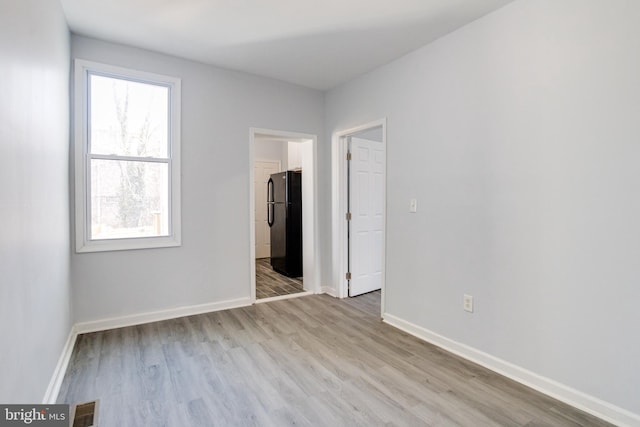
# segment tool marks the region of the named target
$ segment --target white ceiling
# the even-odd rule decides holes
[[[223,67],[274,78],[317,89],[325,90],[391,61],[508,3],[513,0],[183,0],[61,0],[70,28],[74,33],[139,47]]]

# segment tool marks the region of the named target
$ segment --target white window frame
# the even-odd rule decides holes
[[[75,92],[74,97],[75,210],[76,249],[77,253],[172,247],[181,246],[180,143],[180,127],[181,79],[173,77],[123,68],[75,58],[74,65]],[[89,73],[133,81],[162,85],[169,88],[169,139],[168,156],[169,178],[169,234],[165,236],[90,240],[91,209],[90,182],[89,128],[89,86]]]

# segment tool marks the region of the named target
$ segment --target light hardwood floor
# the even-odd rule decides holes
[[[348,300],[338,300],[325,295],[309,296],[79,336],[59,396],[59,403],[74,403],[100,399],[99,423],[100,427],[121,426],[322,426],[604,426],[609,424],[406,334],[380,321],[379,291]]]

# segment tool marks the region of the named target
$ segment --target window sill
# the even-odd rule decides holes
[[[175,236],[171,237],[130,238],[103,240],[97,240],[86,242],[82,241],[76,242],[76,253],[82,253],[103,252],[129,250],[152,249],[175,247],[181,246],[181,239]]]

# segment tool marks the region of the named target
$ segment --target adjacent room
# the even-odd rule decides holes
[[[248,1],[3,0],[0,4],[0,336],[0,405],[68,405],[73,426],[209,426],[213,425],[404,426],[640,426],[640,315],[634,304],[640,297],[640,2],[631,0],[483,0],[270,2]]]
[[[310,287],[304,287],[304,222],[308,230],[314,218],[306,211],[311,211],[314,191],[313,180],[307,179],[307,172],[312,175],[313,153],[309,148],[313,145],[311,140],[293,138],[285,135],[272,135],[256,133],[253,139],[254,157],[254,188],[255,202],[254,206],[255,242],[255,293],[256,299],[278,298],[307,295]]]

